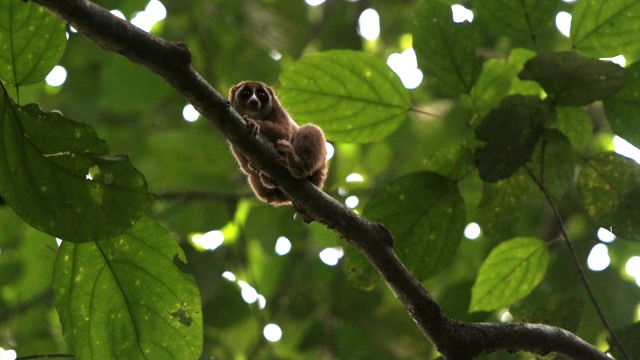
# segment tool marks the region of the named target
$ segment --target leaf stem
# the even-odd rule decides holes
[[[543,194],[554,215],[560,229],[561,236],[568,248],[574,264],[578,272],[580,279],[584,286],[591,301],[603,324],[608,331],[623,355],[625,360],[629,360],[631,359],[620,339],[610,324],[605,315],[586,276],[584,269],[581,264],[574,246],[568,234],[565,224],[559,211],[546,187],[540,179],[537,179],[530,169],[525,166],[525,170]]]

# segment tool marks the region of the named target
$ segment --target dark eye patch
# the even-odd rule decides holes
[[[269,101],[269,94],[263,89],[258,89],[256,95],[261,102],[265,102],[265,103]]]

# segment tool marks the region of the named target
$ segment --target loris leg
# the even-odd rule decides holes
[[[269,188],[265,187],[260,178],[262,176],[257,173],[252,173],[254,174],[249,175],[249,182],[257,197],[263,201],[275,206],[282,205],[290,203],[290,199],[283,193],[279,189],[275,188]]]
[[[323,132],[315,125],[308,124],[300,127],[293,137],[291,142],[283,139],[276,141],[276,149],[282,153],[283,157],[277,160],[279,164],[289,169],[292,175],[299,179],[307,178],[317,171],[326,167],[326,142]]]

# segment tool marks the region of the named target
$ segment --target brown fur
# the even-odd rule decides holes
[[[293,176],[299,179],[307,179],[319,188],[323,187],[327,172],[326,157],[326,141],[322,130],[317,126],[310,124],[299,127],[293,120],[279,102],[272,88],[263,83],[254,81],[244,81],[230,88],[229,98],[232,108],[246,120],[248,126],[253,132],[262,136],[274,145],[276,149],[282,156],[277,162],[288,169]],[[265,174],[257,171],[237,149],[231,146],[232,153],[236,157],[241,169],[248,177],[249,183],[257,197],[261,200],[274,206],[290,204],[290,199],[278,189],[276,184]]]

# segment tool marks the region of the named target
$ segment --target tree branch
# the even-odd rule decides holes
[[[392,248],[392,236],[385,227],[359,216],[308,182],[296,180],[286,169],[275,162],[278,155],[272,146],[251,135],[242,119],[230,107],[228,101],[212,88],[191,66],[191,55],[186,45],[167,41],[144,32],[123,20],[111,15],[107,10],[86,0],[33,0],[71,24],[74,28],[107,50],[117,52],[159,74],[179,92],[261,171],[265,171],[293,201],[294,207],[306,217],[322,223],[360,250],[382,276],[392,291],[419,327],[447,359],[471,359],[483,352],[491,352],[501,349],[512,351],[524,350],[542,354],[557,352],[576,359],[609,359],[594,347],[565,330],[545,325],[464,323],[447,318],[439,305],[410,273],[397,257]]]

